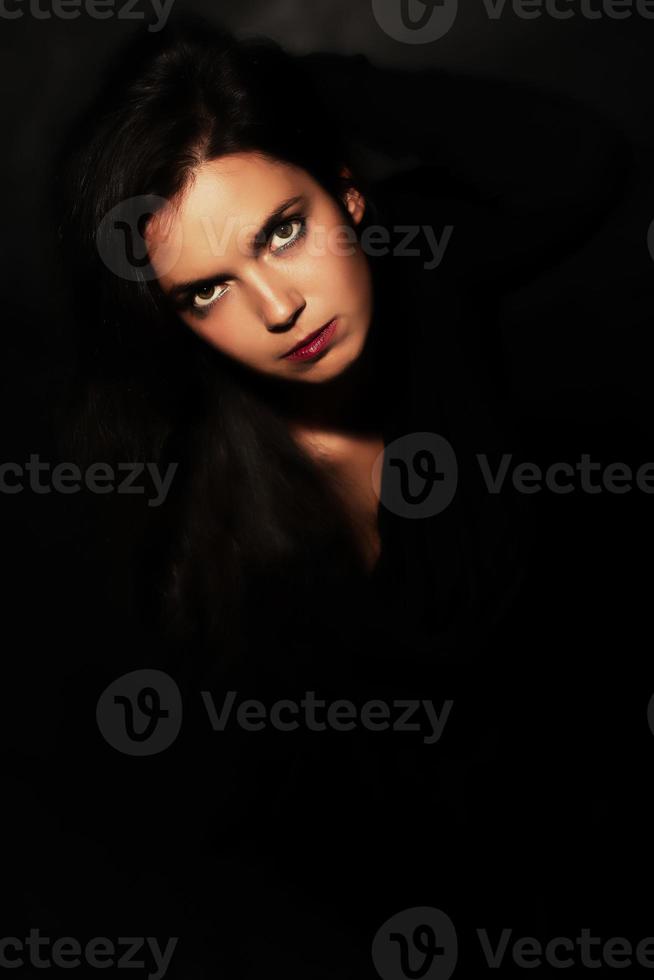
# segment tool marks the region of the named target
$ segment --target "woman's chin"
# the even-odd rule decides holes
[[[366,335],[355,335],[344,338],[321,358],[314,366],[315,373],[311,372],[311,378],[308,373],[306,380],[312,380],[323,382],[334,380],[347,372],[360,362],[365,348]]]

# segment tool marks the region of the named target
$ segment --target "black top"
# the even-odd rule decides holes
[[[497,82],[457,77],[436,70],[414,72],[376,67],[364,55],[344,56],[316,53],[299,59],[348,135],[358,161],[373,175],[370,198],[373,222],[389,230],[398,255],[377,261],[382,315],[375,329],[384,330],[388,399],[384,430],[385,446],[411,433],[434,432],[450,442],[459,466],[458,495],[445,512],[420,520],[404,519],[380,504],[381,558],[373,576],[376,613],[382,612],[383,632],[398,627],[390,609],[402,609],[400,632],[405,636],[417,627],[416,639],[406,644],[414,649],[444,650],[445,634],[433,624],[435,609],[456,576],[456,552],[466,548],[461,537],[472,536],[460,575],[474,576],[475,607],[460,615],[456,629],[467,631],[472,617],[492,623],[513,595],[524,570],[519,502],[492,498],[481,484],[475,454],[486,453],[495,462],[513,446],[502,309],[518,294],[525,329],[543,304],[537,278],[547,269],[565,268],[566,257],[582,247],[623,199],[632,161],[622,138],[584,108],[550,94]],[[437,266],[424,236],[414,231],[430,227],[437,241],[447,243]],[[433,557],[443,553],[444,533],[450,536],[449,575],[439,569]],[[421,250],[415,258],[399,254],[405,231],[413,236],[407,247]],[[384,469],[384,477],[392,482],[398,470]]]

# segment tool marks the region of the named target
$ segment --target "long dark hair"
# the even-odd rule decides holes
[[[149,276],[121,277],[108,268],[96,238],[104,217],[120,203],[151,195],[170,201],[184,186],[197,164],[228,153],[255,150],[305,169],[341,205],[344,222],[352,223],[341,197],[351,184],[363,192],[368,205],[358,235],[383,213],[354,149],[345,143],[331,109],[321,102],[305,70],[276,43],[260,36],[242,41],[208,24],[184,22],[138,39],[123,55],[64,148],[58,170],[62,174],[60,234],[65,263],[75,278],[71,294],[77,327],[77,379],[65,408],[64,429],[77,456],[87,460],[149,460],[164,470],[170,461],[179,464],[166,505],[145,515],[146,530],[133,575],[138,608],[155,615],[172,641],[234,656],[246,646],[259,619],[290,635],[296,628],[298,611],[319,589],[332,588],[345,623],[351,623],[358,587],[367,579],[349,520],[337,505],[318,466],[297,445],[265,396],[265,386],[203,341],[173,315]],[[451,596],[469,577],[460,535],[453,534],[440,559],[443,572],[437,591],[443,619]],[[382,322],[394,319],[393,296],[386,290],[389,257],[370,258],[376,298],[374,338],[383,337]],[[340,643],[336,618],[320,622],[321,638]],[[389,398],[402,388],[394,363]],[[389,367],[379,353],[379,371]],[[402,317],[409,317],[405,295]]]

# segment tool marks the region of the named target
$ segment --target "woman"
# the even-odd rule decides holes
[[[68,210],[61,225],[78,308],[83,433],[90,453],[178,463],[172,491],[153,535],[156,547],[168,538],[157,555],[165,613],[186,638],[192,625],[212,650],[242,647],[252,607],[267,598],[281,635],[299,634],[298,610],[320,588],[337,588],[339,605],[349,634],[353,613],[349,600],[378,579],[389,562],[382,540],[390,511],[380,505],[382,452],[392,437],[423,430],[452,437],[458,421],[448,421],[437,382],[446,373],[460,388],[467,380],[452,348],[462,315],[437,271],[422,272],[429,256],[409,257],[360,244],[367,232],[394,230],[355,160],[301,68],[269,41],[241,43],[202,28],[172,32],[171,39],[141,42],[107,85],[103,104],[93,106],[66,166]],[[411,562],[428,561],[420,576],[425,595],[408,594],[417,616],[427,608],[432,625],[451,616],[453,593],[467,610],[470,580],[480,572],[472,553],[460,559],[466,524],[457,498],[444,519],[401,521],[404,540],[438,534]],[[332,321],[318,349],[301,358],[288,352]],[[289,622],[278,615],[290,587],[295,598]],[[409,572],[395,562],[391,600]],[[150,258],[146,269],[128,255],[139,246]],[[92,446],[94,435],[110,431],[113,445]],[[255,252],[244,247],[248,237],[261,238]]]
[[[176,976],[210,963],[247,977],[283,964],[287,976],[364,976],[375,925],[404,905],[462,903],[477,844],[463,841],[478,813],[467,808],[464,776],[490,756],[485,727],[488,640],[515,594],[524,567],[506,497],[484,493],[474,454],[504,450],[491,420],[494,393],[478,363],[477,327],[459,273],[472,257],[453,243],[454,264],[425,269],[429,256],[366,248],[370,230],[441,222],[439,197],[418,207],[407,196],[407,175],[367,178],[370,156],[342,138],[336,111],[320,100],[309,71],[270,41],[241,42],[201,24],[147,36],[123,59],[64,153],[61,238],[72,279],[79,353],[76,390],[64,414],[78,455],[87,461],[145,460],[178,467],[165,505],[136,515],[124,500],[108,535],[111,567],[131,575],[131,616],[117,622],[104,645],[122,666],[143,667],[143,644],[175,678],[192,705],[199,690],[237,691],[268,704],[318,691],[326,702],[462,697],[462,725],[434,755],[416,738],[356,731],[350,740],[305,732],[254,739],[224,734],[218,756],[198,712],[188,719],[188,741],[165,770],[167,798],[163,814],[156,781],[114,759],[119,798],[96,791],[113,840],[129,841],[142,872],[134,903],[178,933],[195,931],[199,950]],[[408,507],[430,480],[452,491],[420,519]],[[424,433],[438,436],[440,452],[419,456]],[[466,203],[462,187],[450,181],[440,196]],[[401,506],[396,491],[402,468],[411,478]],[[462,687],[463,667],[475,664],[474,683]],[[164,846],[170,883],[163,885],[160,858]],[[482,296],[489,311],[493,261]]]

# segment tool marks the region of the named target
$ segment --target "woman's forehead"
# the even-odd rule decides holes
[[[198,168],[185,192],[154,215],[146,229],[146,243],[153,267],[157,270],[162,286],[167,289],[175,288],[179,282],[204,276],[211,277],[230,269],[246,255],[272,212],[293,201],[307,201],[311,190],[311,178],[306,172],[289,164],[269,160],[254,154],[235,154],[209,161]]]
[[[148,227],[148,237],[153,241],[162,235],[167,237],[179,230],[189,232],[202,230],[208,221],[218,231],[229,223],[237,229],[241,226],[258,225],[283,199],[308,192],[311,181],[309,175],[299,168],[281,161],[274,161],[256,153],[239,153],[222,157],[203,163],[195,172],[182,193],[154,216]]]

